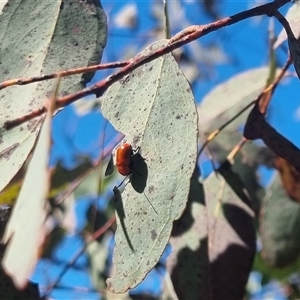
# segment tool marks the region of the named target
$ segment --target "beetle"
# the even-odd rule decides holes
[[[112,174],[114,169],[114,166],[116,166],[118,172],[122,175],[127,177],[132,174],[134,170],[136,171],[136,167],[138,166],[138,161],[144,160],[139,153],[140,147],[138,147],[135,151],[132,147],[131,144],[127,143],[123,143],[116,149],[115,154],[115,160],[112,154],[111,158],[108,164],[105,172],[105,176],[113,175]],[[138,174],[139,176],[139,172],[136,172]]]
[[[133,150],[131,144],[127,143],[123,143],[118,149],[117,147],[116,156],[116,166],[119,173],[124,176],[127,176],[131,174],[133,169],[134,163],[133,159],[134,155],[135,155]],[[139,150],[138,148],[136,152]]]
[[[130,175],[130,180],[133,187],[136,191],[140,193],[144,191],[146,184],[148,173],[147,164],[146,166],[145,159],[139,154],[140,146],[135,151],[132,147],[130,143],[124,143],[119,147],[117,148],[116,153],[116,165],[118,172],[122,175],[127,177],[115,188],[117,189],[120,187],[126,178]],[[146,195],[144,194],[147,200],[150,204],[156,213],[157,215],[157,212],[152,204]],[[135,180],[135,174],[139,175],[138,176],[138,180]],[[141,174],[137,171],[142,171]],[[116,192],[116,190],[113,191]]]

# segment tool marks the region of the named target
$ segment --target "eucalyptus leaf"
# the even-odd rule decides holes
[[[204,181],[205,201],[207,206],[209,247],[209,256],[211,263],[211,279],[214,284],[212,285],[213,299],[242,299],[245,292],[245,288],[252,265],[256,246],[256,240],[254,224],[254,212],[247,202],[238,197],[237,191],[232,189],[222,176],[213,173]],[[226,169],[229,167],[224,164],[220,167]],[[242,191],[242,184],[240,184],[240,190]]]
[[[0,16],[2,13],[3,7],[5,6],[8,1],[9,0],[4,0],[0,2]]]
[[[21,190],[14,208],[3,238],[3,242],[8,244],[2,263],[4,269],[12,278],[15,284],[19,288],[24,288],[27,283],[29,278],[38,258],[39,249],[43,242],[45,234],[44,224],[46,217],[46,198],[48,193],[49,187],[48,155],[50,147],[51,111],[49,111],[45,120],[35,149],[26,174]]]
[[[218,85],[204,97],[198,107],[199,123],[202,132],[208,134],[217,129],[238,113],[243,108],[253,101],[261,92],[265,86],[268,77],[269,71],[268,67],[262,67],[246,71],[238,74]],[[246,121],[247,114],[242,114],[243,117],[232,123],[226,128],[236,131],[238,127],[242,125]]]
[[[293,60],[293,65],[294,63],[295,70],[298,76],[299,79],[300,77],[300,41],[294,37],[293,33],[289,33],[288,36],[288,43],[291,56]]]
[[[179,299],[205,299],[209,300],[212,299],[212,290],[210,274],[209,246],[208,239],[207,209],[205,203],[204,187],[199,181],[200,173],[198,168],[196,168],[192,177],[188,203],[186,209],[180,219],[174,223],[170,244],[172,245],[172,252],[167,261],[167,268],[170,274],[174,288]]]
[[[240,73],[230,78],[217,86],[204,97],[202,101],[198,106],[200,136],[203,142],[209,134],[218,129],[228,121],[234,117],[244,108],[257,98],[264,88],[268,79],[269,71],[269,67],[260,67]],[[218,136],[211,141],[209,145],[211,151],[214,157],[220,162],[222,162],[235,145],[242,139],[243,135],[241,129],[244,124],[251,109],[251,107],[245,111],[218,134]],[[250,152],[246,149],[249,147],[253,148],[255,145],[249,146],[244,147],[244,152]]]
[[[21,77],[31,77],[71,68],[81,67],[91,64],[98,63],[106,42],[106,21],[104,13],[98,0],[90,1],[78,1],[63,0],[47,1],[9,0],[3,8],[0,18],[0,82]],[[6,121],[13,120],[41,108],[52,90],[53,82],[48,81],[21,86],[11,86],[0,91],[0,190],[3,189],[24,163],[34,144],[41,124],[41,118],[39,117],[7,131],[4,126]],[[63,95],[77,91],[83,88],[87,81],[91,79],[93,73],[83,75],[76,75],[62,80],[60,90]]]
[[[199,172],[195,172],[192,179],[188,205],[182,217],[175,223],[170,242],[173,250],[168,263],[168,268],[170,272],[174,287],[179,299],[212,299],[216,300],[229,299],[242,299],[245,292],[245,287],[250,272],[255,251],[255,244],[254,213],[251,207],[241,180],[238,175],[232,172],[230,164],[226,162],[218,170],[219,174],[213,173],[202,183],[199,182]]]
[[[126,141],[132,144],[134,149],[140,148],[140,154],[146,165],[146,169],[143,174],[133,171],[132,179],[147,179],[143,194],[138,192],[128,183],[122,195],[122,206],[117,195],[117,206],[120,210],[117,219],[116,246],[114,254],[114,263],[116,267],[116,275],[107,281],[110,291],[120,293],[137,286],[158,261],[169,239],[172,227],[173,221],[180,217],[185,207],[188,196],[190,182],[197,156],[197,114],[193,96],[190,86],[171,54],[167,54],[138,68],[112,86],[107,92],[103,100],[102,110],[104,115],[116,129],[122,132],[126,137]],[[149,46],[138,55],[142,56],[159,49],[167,44],[168,40],[162,40]],[[155,209],[150,206],[148,199]],[[123,230],[119,227],[123,223]]]
[[[299,3],[294,3],[288,10],[285,16],[286,20],[288,21],[293,32],[296,38],[298,38],[300,35],[300,28],[299,24],[300,20],[300,7]],[[279,34],[276,41],[273,46],[274,50],[275,49],[281,45],[287,38],[287,34],[284,28],[283,27]]]
[[[105,277],[105,272],[107,267],[106,265],[106,261],[109,254],[108,252],[109,250],[107,245],[108,241],[109,235],[105,235],[107,236],[104,236],[104,241],[100,242],[96,240],[88,244],[86,248],[86,251],[89,258],[90,263],[89,264],[89,270],[91,274],[92,279],[96,288],[99,290],[104,290],[106,289],[104,277]]]
[[[268,188],[266,196],[264,199],[263,206],[261,211],[260,230],[262,242],[262,256],[268,264],[274,267],[284,267],[293,263],[299,258],[300,248],[299,233],[300,235],[300,207],[299,203],[292,201],[288,196],[283,188],[279,175],[276,175],[275,179]]]

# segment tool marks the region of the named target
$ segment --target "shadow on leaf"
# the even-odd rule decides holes
[[[126,218],[125,213],[123,205],[122,197],[120,192],[118,188],[116,186],[113,190],[114,194],[114,198],[115,208],[117,213],[120,220],[121,226],[125,236],[127,242],[130,248],[134,253],[135,251],[128,235],[128,233],[124,222],[125,216]]]
[[[148,167],[145,160],[144,159],[140,154],[141,153],[135,153],[133,157],[133,168],[131,176],[131,183],[134,190],[139,193],[143,193],[145,189],[148,177]]]
[[[176,220],[173,224],[172,236],[179,236],[185,232],[189,231],[195,221],[192,215],[192,204],[193,202],[197,202],[202,205],[205,206],[205,202],[203,185],[199,182],[200,172],[199,168],[197,165],[192,176],[191,181],[189,194],[187,204],[184,212],[180,219]]]

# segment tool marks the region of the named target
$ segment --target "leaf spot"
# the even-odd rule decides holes
[[[34,120],[29,121],[27,125],[27,127],[30,132],[34,132],[36,130],[37,126],[40,122],[39,121],[41,120],[32,119]]]
[[[148,190],[149,194],[153,193],[154,191],[154,186],[152,185],[150,186],[149,186]]]
[[[154,240],[157,238],[157,234],[155,230],[152,230],[151,233],[151,239]]]
[[[0,153],[0,159],[5,158],[3,159],[9,160],[9,159],[11,155],[16,149],[20,144],[21,143],[16,143],[11,146],[7,148],[1,152]]]

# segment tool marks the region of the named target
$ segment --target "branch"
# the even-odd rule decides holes
[[[211,23],[204,25],[196,25],[189,27],[175,35],[170,41],[168,45],[154,52],[144,56],[139,55],[129,61],[129,63],[119,71],[102,80],[95,84],[76,93],[63,97],[57,98],[57,108],[65,107],[79,99],[89,95],[94,94],[98,97],[102,96],[103,94],[111,85],[142,65],[147,63],[197,39],[206,35],[219,29],[236,23],[255,16],[266,15],[270,17],[274,15],[280,7],[290,2],[290,0],[275,0],[275,1],[257,7]],[[45,106],[37,110],[33,111],[29,114],[13,120],[5,122],[4,126],[7,131],[46,112],[46,108]]]
[[[25,85],[33,83],[51,79],[59,77],[65,77],[78,74],[90,72],[94,72],[100,70],[108,69],[117,68],[123,67],[129,64],[129,61],[125,61],[121,62],[115,62],[104,64],[100,64],[87,67],[79,68],[58,72],[51,74],[45,74],[37,76],[26,78],[19,78],[5,81],[0,84],[0,90],[15,85]]]

